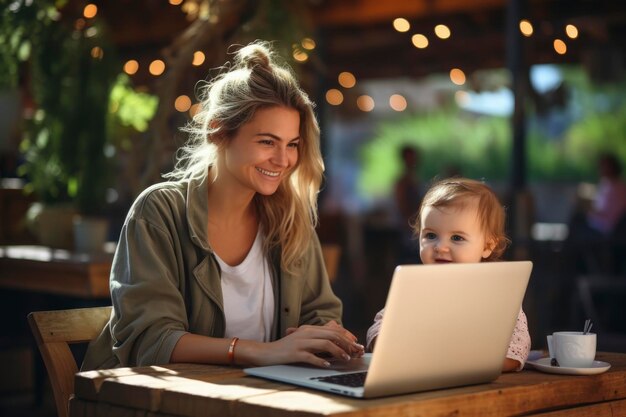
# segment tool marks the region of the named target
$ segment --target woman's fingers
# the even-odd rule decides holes
[[[324,367],[329,366],[328,359],[330,357],[345,361],[362,356],[364,351],[363,346],[356,343],[353,335],[334,321],[323,326],[305,325],[295,328],[288,328],[284,338],[276,342],[275,346],[263,362],[279,363],[304,362],[317,366]],[[326,355],[318,355],[323,352]]]
[[[317,339],[309,339],[304,342],[307,344],[306,351],[316,353],[328,353],[333,357],[337,359],[347,361],[351,359],[351,355],[339,346],[333,342],[329,340]]]
[[[351,356],[354,353],[359,350],[359,346],[351,338],[347,336],[341,327],[310,326],[304,327],[299,328],[303,330],[301,334],[303,337],[315,339],[325,339],[333,343],[343,350],[347,354]]]
[[[324,324],[325,327],[329,327],[336,328],[343,330],[344,334],[355,342],[357,341],[357,337],[346,329],[340,325],[334,320],[332,320]]]
[[[331,321],[322,326],[317,326],[305,325],[298,328],[299,329],[309,331],[316,331],[322,329],[331,332],[341,339],[344,343],[338,342],[342,347],[349,353],[363,349],[362,345],[356,343],[357,339],[354,335],[338,324],[333,321]]]
[[[300,355],[300,359],[298,359],[298,362],[308,363],[317,367],[326,368],[330,366],[330,362],[326,359],[318,356],[309,352],[303,351]]]

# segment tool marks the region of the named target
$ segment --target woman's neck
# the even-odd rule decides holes
[[[239,187],[235,184],[227,184],[219,178],[215,178],[215,172],[209,172],[208,205],[209,221],[214,224],[228,225],[241,223],[243,220],[248,221],[252,218],[256,218],[256,210],[252,202],[255,194],[253,191]]]

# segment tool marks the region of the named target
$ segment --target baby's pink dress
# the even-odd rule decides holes
[[[518,361],[520,364],[517,369],[518,371],[522,369],[528,357],[531,345],[531,341],[528,329],[527,320],[524,312],[520,309],[517,320],[509,345],[506,357]],[[381,327],[384,314],[384,308],[376,314],[373,325],[368,329],[366,349],[368,351],[372,350],[372,343],[379,333]]]

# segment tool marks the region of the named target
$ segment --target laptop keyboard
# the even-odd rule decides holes
[[[351,387],[363,387],[365,382],[367,371],[354,373],[343,374],[321,377],[315,377],[310,379],[334,384]]]

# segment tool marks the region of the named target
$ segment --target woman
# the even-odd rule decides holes
[[[329,366],[328,355],[345,360],[362,354],[363,348],[352,334],[340,326],[341,303],[329,286],[318,241],[314,229],[317,218],[316,196],[322,179],[323,165],[319,148],[319,129],[312,110],[313,105],[288,69],[275,64],[268,45],[256,42],[239,50],[232,66],[203,88],[201,111],[188,128],[191,140],[182,150],[176,169],[167,176],[175,181],[155,185],[143,192],[133,204],[123,227],[111,274],[112,317],[100,337],[90,345],[82,369],[89,369],[185,362],[248,365],[264,365],[305,361],[318,366]]]

